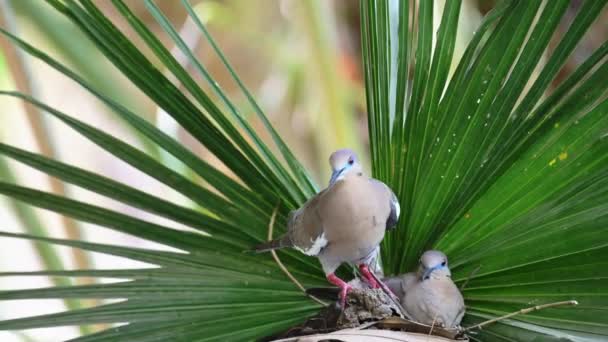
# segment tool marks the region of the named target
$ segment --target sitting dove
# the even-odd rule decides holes
[[[448,267],[448,261],[446,255],[439,251],[431,250],[425,252],[420,259],[420,264],[417,273],[409,273],[394,277],[386,278],[384,282],[401,300],[403,306],[409,315],[415,320],[423,324],[441,326],[447,328],[455,328],[459,326],[465,312],[464,300],[459,290],[451,279],[451,273]]]
[[[351,290],[351,286],[335,275],[335,271],[343,262],[358,266],[365,281],[373,288],[380,287],[369,269],[370,263],[375,262],[379,249],[379,244],[384,239],[385,230],[393,228],[399,219],[400,208],[396,197],[389,187],[380,181],[367,177],[363,172],[355,153],[349,149],[342,149],[332,153],[329,160],[333,172],[328,187],[311,198],[300,208],[290,213],[287,226],[288,231],[284,236],[256,247],[255,250],[259,252],[286,247],[292,247],[307,255],[318,257],[329,282],[339,287],[342,307],[344,307],[347,294]]]

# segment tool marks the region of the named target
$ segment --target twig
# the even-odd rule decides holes
[[[483,322],[466,328],[461,331],[466,332],[475,329],[481,329],[482,327],[517,315],[530,313],[531,312],[553,307],[569,305],[574,306],[579,304],[576,300],[570,300],[568,301],[564,301],[545,304],[527,308],[502,316],[492,319]]]
[[[429,336],[431,336],[434,328],[435,326],[437,315],[437,313],[433,319],[428,335]]]
[[[465,281],[461,286],[459,290],[462,292],[466,287],[466,286],[471,278],[475,276],[475,275],[480,269],[482,265],[480,263],[467,277],[465,280]]]
[[[306,295],[316,302],[324,306],[328,306],[328,304],[322,301],[318,298],[312,295],[308,294],[303,286],[287,269],[280,260],[277,254],[274,250],[270,251],[275,261],[279,267],[296,286]],[[272,240],[273,230],[276,215],[278,211],[279,206],[278,203],[274,210],[269,223],[267,240]]]

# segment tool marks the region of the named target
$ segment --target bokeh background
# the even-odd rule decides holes
[[[327,158],[332,149],[349,146],[360,152],[363,161],[367,164],[367,126],[360,46],[359,1],[287,0],[192,1],[196,10],[278,131],[313,175],[318,184],[326,184],[328,175]],[[180,140],[205,159],[221,167],[213,157],[131,84],[66,20],[55,13],[42,0],[0,0],[1,25],[71,67],[111,97],[130,108]],[[185,205],[192,205],[186,199],[100,149],[52,118],[28,112],[21,102],[0,96],[0,141],[26,149],[43,153]],[[15,89],[31,93],[44,102],[138,147],[181,171],[178,163],[142,142],[135,133],[107,112],[105,107],[77,85],[43,64],[23,56],[4,39],[0,37],[0,90]],[[23,232],[38,224],[45,234],[55,237],[79,237],[90,241],[156,248],[167,248],[89,224],[78,224],[47,211],[28,208],[0,196],[0,230]],[[46,191],[65,192],[72,197],[157,222],[164,220],[81,189],[56,183],[41,173],[0,157],[0,180],[18,179],[18,183]],[[237,105],[246,101],[217,58],[176,0],[156,2],[173,23],[181,28],[179,32]],[[0,243],[0,272],[42,269],[41,256],[29,242],[1,238]],[[105,255],[75,253],[71,249],[57,248],[65,268],[121,268],[146,267],[126,260]],[[455,55],[458,60],[480,20],[494,5],[494,1],[466,0],[463,4]],[[571,57],[557,81],[561,80],[608,37],[608,13],[603,13]],[[58,300],[0,301],[0,319],[63,311],[64,303]],[[58,341],[79,335],[75,327],[30,330],[22,333],[0,332],[0,341]],[[52,282],[46,277],[0,277],[0,289],[50,286]],[[139,0],[128,0],[129,7],[171,48],[171,42]],[[110,4],[98,3],[136,44],[139,40]],[[574,0],[562,26],[567,27],[580,2]],[[255,128],[262,125],[252,113],[244,112]],[[440,15],[443,1],[438,1],[435,16]],[[140,44],[144,53],[154,61],[154,56]]]

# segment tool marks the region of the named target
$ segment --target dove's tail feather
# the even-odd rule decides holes
[[[283,237],[263,243],[253,247],[253,251],[257,252],[255,253],[260,253],[292,246],[291,240],[288,235],[283,236]]]

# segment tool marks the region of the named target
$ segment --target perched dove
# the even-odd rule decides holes
[[[344,307],[347,294],[352,287],[333,273],[343,263],[357,265],[363,277],[373,289],[381,286],[375,280],[369,269],[370,264],[375,263],[379,250],[379,245],[383,238],[386,230],[394,227],[398,221],[400,210],[397,198],[388,186],[381,182],[365,175],[355,153],[349,149],[342,149],[333,153],[329,160],[333,172],[328,187],[310,199],[300,208],[290,213],[288,224],[288,232],[282,237],[256,247],[255,250],[259,252],[291,246],[307,255],[318,257],[329,282],[339,287],[342,307]]]
[[[424,324],[442,326],[446,328],[454,328],[459,325],[465,312],[464,300],[459,290],[451,279],[451,273],[448,267],[448,261],[446,255],[440,251],[430,250],[421,255],[418,273],[409,273],[394,277],[386,278],[384,282],[401,300],[406,312],[415,320]]]

